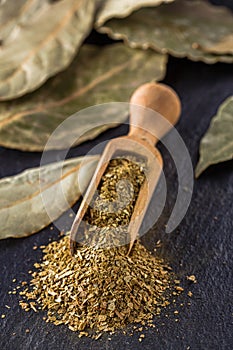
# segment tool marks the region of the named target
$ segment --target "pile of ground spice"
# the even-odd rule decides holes
[[[131,255],[127,256],[127,247],[123,246],[106,249],[93,249],[89,247],[80,247],[77,251],[75,257],[71,258],[69,247],[69,236],[65,236],[59,241],[53,242],[43,249],[44,254],[42,262],[35,264],[37,271],[32,273],[33,278],[29,287],[20,293],[25,299],[20,302],[22,308],[27,311],[31,308],[35,311],[38,307],[47,310],[47,322],[51,322],[56,325],[65,324],[73,331],[81,331],[81,335],[98,334],[107,331],[113,332],[118,328],[124,327],[130,323],[137,323],[144,324],[152,319],[154,314],[159,314],[162,308],[167,306],[173,293],[180,293],[183,289],[177,285],[170,267],[161,259],[152,255],[139,241],[135,242]]]

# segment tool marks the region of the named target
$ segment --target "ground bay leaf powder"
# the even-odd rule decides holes
[[[83,247],[79,248],[74,258],[71,257],[69,249],[69,236],[65,236],[59,241],[51,242],[44,250],[43,262],[36,264],[37,271],[32,274],[33,278],[30,284],[30,288],[20,294],[26,296],[28,302],[22,301],[21,306],[25,309],[39,306],[47,310],[47,320],[57,325],[65,324],[73,331],[86,331],[97,334],[104,331],[114,331],[125,326],[130,323],[135,323],[151,320],[154,314],[160,314],[161,308],[168,305],[173,291],[177,288],[174,284],[174,277],[169,266],[161,259],[152,255],[139,241],[135,243],[130,256],[126,255],[128,249],[124,246],[106,249],[94,249],[90,247]]]
[[[169,304],[171,297],[182,292],[182,288],[177,285],[177,281],[169,266],[161,259],[152,255],[140,242],[136,241],[129,256],[127,256],[128,246],[124,245],[114,245],[118,232],[122,243],[122,236],[125,232],[119,224],[127,225],[130,220],[135,202],[141,186],[145,178],[143,167],[128,159],[112,160],[101,182],[99,198],[94,200],[97,205],[94,209],[89,208],[87,215],[87,220],[99,228],[107,228],[107,231],[101,231],[101,239],[99,243],[95,236],[94,243],[79,247],[74,257],[70,255],[69,236],[67,235],[43,248],[43,261],[34,265],[37,271],[32,273],[32,279],[29,287],[19,293],[24,298],[20,302],[21,307],[27,311],[31,309],[35,311],[41,308],[47,310],[47,322],[51,322],[56,325],[65,324],[73,331],[78,331],[85,335],[91,335],[97,337],[104,332],[113,332],[117,329],[122,328],[131,323],[151,324],[153,316],[160,313],[161,309]],[[130,181],[133,187],[126,182],[122,183],[117,195],[122,194],[124,196],[116,201],[116,186],[122,178]],[[114,206],[114,210],[105,210],[106,204]],[[127,196],[131,200],[122,205]],[[111,235],[111,227],[115,228],[114,235]],[[106,247],[105,242],[112,243]]]
[[[129,156],[126,158],[117,157],[109,162],[107,169],[103,175],[98,188],[97,196],[94,197],[84,217],[84,222],[85,230],[79,232],[79,241],[84,245],[92,246],[95,248],[117,246],[128,244],[130,240],[130,236],[128,231],[128,227],[140,189],[146,178],[145,171],[146,165],[143,159],[139,159],[134,156]]]

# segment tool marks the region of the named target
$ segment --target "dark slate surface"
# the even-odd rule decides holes
[[[224,350],[233,348],[232,307],[233,287],[232,269],[233,265],[232,210],[233,181],[232,162],[227,162],[210,168],[196,181],[191,205],[185,218],[176,230],[170,234],[165,233],[164,226],[171,211],[176,195],[176,172],[171,159],[162,146],[160,146],[165,161],[165,171],[169,193],[166,206],[160,219],[153,229],[143,238],[143,242],[152,249],[159,238],[162,242],[162,247],[156,252],[167,259],[183,282],[186,292],[180,296],[177,303],[164,311],[161,317],[155,319],[156,328],[144,332],[145,338],[141,344],[138,340],[139,334],[130,337],[120,333],[113,335],[111,341],[105,335],[101,340],[80,339],[72,332],[64,326],[57,327],[43,322],[41,313],[25,312],[20,309],[17,302],[18,296],[7,294],[15,285],[11,279],[28,280],[27,272],[41,257],[41,252],[32,250],[34,245],[48,244],[49,239],[57,239],[59,231],[47,229],[28,238],[18,240],[10,239],[0,242],[1,287],[0,292],[0,314],[6,314],[6,319],[1,319],[0,350],[25,350],[48,349],[52,350],[89,349],[97,350],[108,349],[167,349]],[[199,143],[220,103],[233,92],[232,66],[225,64],[208,65],[170,58],[167,75],[164,81],[174,87],[181,97],[183,109],[182,116],[177,128],[188,147],[194,167],[197,163]],[[0,148],[0,176],[2,177],[18,173],[27,168],[39,165],[41,153],[26,153]],[[121,126],[104,134],[96,140],[85,144],[71,151],[70,156],[85,154],[95,143],[127,133],[126,127]],[[188,283],[185,278],[188,274],[196,274],[198,284]],[[64,229],[69,229],[70,221],[65,219]],[[188,289],[194,293],[191,300],[187,295]],[[179,311],[178,317],[173,314],[174,309]],[[5,309],[5,304],[10,306],[11,310]],[[26,329],[30,329],[30,333],[25,333]],[[175,323],[175,317],[180,320]]]

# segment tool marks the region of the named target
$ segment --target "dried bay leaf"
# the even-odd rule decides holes
[[[163,53],[168,53],[176,57],[187,57],[195,61],[201,60],[207,63],[215,63],[219,61],[228,63],[233,62],[232,48],[233,50],[232,41],[233,15],[227,8],[220,8],[212,5],[206,2],[196,0],[192,1],[181,0],[177,0],[171,4],[163,4],[155,8],[148,8],[139,10],[126,19],[113,19],[107,22],[103,27],[98,29],[101,33],[108,33],[109,36],[115,39],[123,39],[132,47],[137,47],[146,49],[149,47]]]
[[[195,172],[197,178],[208,166],[215,164],[225,161],[233,159],[233,95],[227,99],[224,102],[220,107],[218,111],[216,116],[212,120],[210,126],[203,138],[200,145],[200,159]]]
[[[0,41],[5,43],[5,40],[17,26],[27,24],[28,20],[35,16],[38,12],[40,10],[49,3],[49,0],[8,0],[0,4]]]
[[[26,0],[19,0],[16,2],[13,0],[9,1],[7,1],[0,3],[0,40],[3,41],[11,31],[15,24],[15,18],[19,16],[24,7],[25,3]]]
[[[0,61],[0,100],[6,100],[21,96],[39,87],[50,77],[63,70],[69,65],[81,44],[91,29],[96,5],[93,0],[63,0],[54,3],[44,9],[44,11],[40,12],[33,24],[29,24],[21,27],[16,38],[2,46]]]
[[[161,4],[162,3],[168,3],[173,1],[175,0],[126,0],[122,1],[114,0],[106,0],[102,2],[102,6],[99,11],[97,15],[96,26],[100,26],[105,23],[108,19],[115,17],[119,17],[121,18],[126,17],[132,13],[134,11],[142,7],[153,6],[157,6]]]
[[[231,34],[224,37],[217,43],[209,43],[204,46],[201,47],[202,50],[208,52],[216,54],[233,54],[233,34]]]
[[[84,45],[81,49],[77,57],[69,68],[49,81],[36,92],[15,101],[0,103],[0,145],[27,151],[42,151],[52,132],[69,116],[84,108],[98,104],[115,101],[120,102],[128,102],[131,94],[138,85],[153,80],[162,80],[165,74],[167,55],[156,54],[153,50],[134,50],[121,43],[103,47]],[[81,117],[76,129],[73,130],[77,138],[82,136],[74,145],[91,139],[110,127],[105,123],[114,122],[121,123],[125,121],[129,109],[120,110],[118,108],[98,115],[91,113]],[[70,135],[64,135],[63,141],[54,148],[64,148],[64,144]],[[93,130],[85,135],[82,133],[88,128]]]
[[[28,236],[40,230],[48,225],[57,218],[77,201],[80,196],[80,189],[78,184],[78,180],[82,182],[82,189],[87,186],[93,174],[99,157],[97,156],[86,157],[87,161],[82,168],[82,178],[79,177],[80,166],[83,161],[83,157],[74,158],[65,161],[27,170],[18,175],[0,179],[0,218],[1,224],[0,239],[11,237],[19,238]],[[42,199],[41,192],[52,203],[46,202],[50,209],[49,211],[50,217],[47,213]],[[62,200],[61,191],[58,186],[62,186],[62,192],[67,200],[67,204]],[[62,168],[62,177],[60,176]]]

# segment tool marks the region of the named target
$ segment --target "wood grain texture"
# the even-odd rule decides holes
[[[151,250],[155,249],[158,238],[162,241],[162,246],[154,253],[168,260],[186,288],[193,292],[193,298],[188,297],[186,291],[179,299],[179,304],[171,305],[161,317],[154,320],[155,328],[144,331],[145,337],[142,344],[138,342],[139,334],[129,336],[118,333],[110,338],[104,337],[95,342],[89,339],[79,338],[65,327],[58,327],[44,322],[40,313],[26,313],[17,305],[17,296],[9,295],[8,291],[14,287],[13,278],[20,280],[28,279],[28,271],[42,256],[40,250],[33,251],[33,245],[47,244],[49,239],[57,240],[59,232],[54,228],[53,232],[46,228],[39,234],[20,240],[8,239],[0,243],[0,263],[1,267],[0,280],[1,285],[0,296],[1,313],[7,316],[1,320],[0,344],[3,350],[31,349],[36,350],[46,349],[58,350],[62,349],[71,350],[75,349],[84,350],[89,349],[98,350],[107,349],[112,350],[125,349],[129,350],[154,349],[165,350],[202,349],[227,350],[232,348],[232,273],[233,259],[232,224],[232,206],[233,184],[232,161],[217,165],[207,169],[196,183],[191,205],[184,220],[172,234],[166,234],[164,228],[176,198],[176,170],[172,165],[171,157],[160,144],[159,148],[163,155],[168,191],[167,203],[161,218],[153,228],[143,239],[144,244]],[[207,65],[200,62],[191,62],[185,59],[170,58],[165,83],[171,85],[181,96],[183,112],[177,128],[188,148],[194,165],[197,164],[199,144],[219,106],[233,92],[233,84],[230,66],[225,64]],[[28,167],[39,165],[40,154],[22,152],[0,148],[0,176],[5,176],[17,173]],[[87,142],[71,150],[72,157],[86,153],[98,142],[126,134],[127,128],[121,126],[102,135],[95,141]],[[157,197],[155,193],[147,215],[153,215]],[[192,284],[186,280],[186,275],[195,274],[198,283]],[[65,231],[70,228],[72,219],[66,218],[64,225]],[[230,1],[218,0],[219,4],[230,3]],[[179,311],[178,317],[174,315],[175,309]],[[25,330],[30,328],[30,333],[26,335]],[[11,309],[7,310],[5,305],[9,305]],[[180,320],[175,323],[175,317]]]

